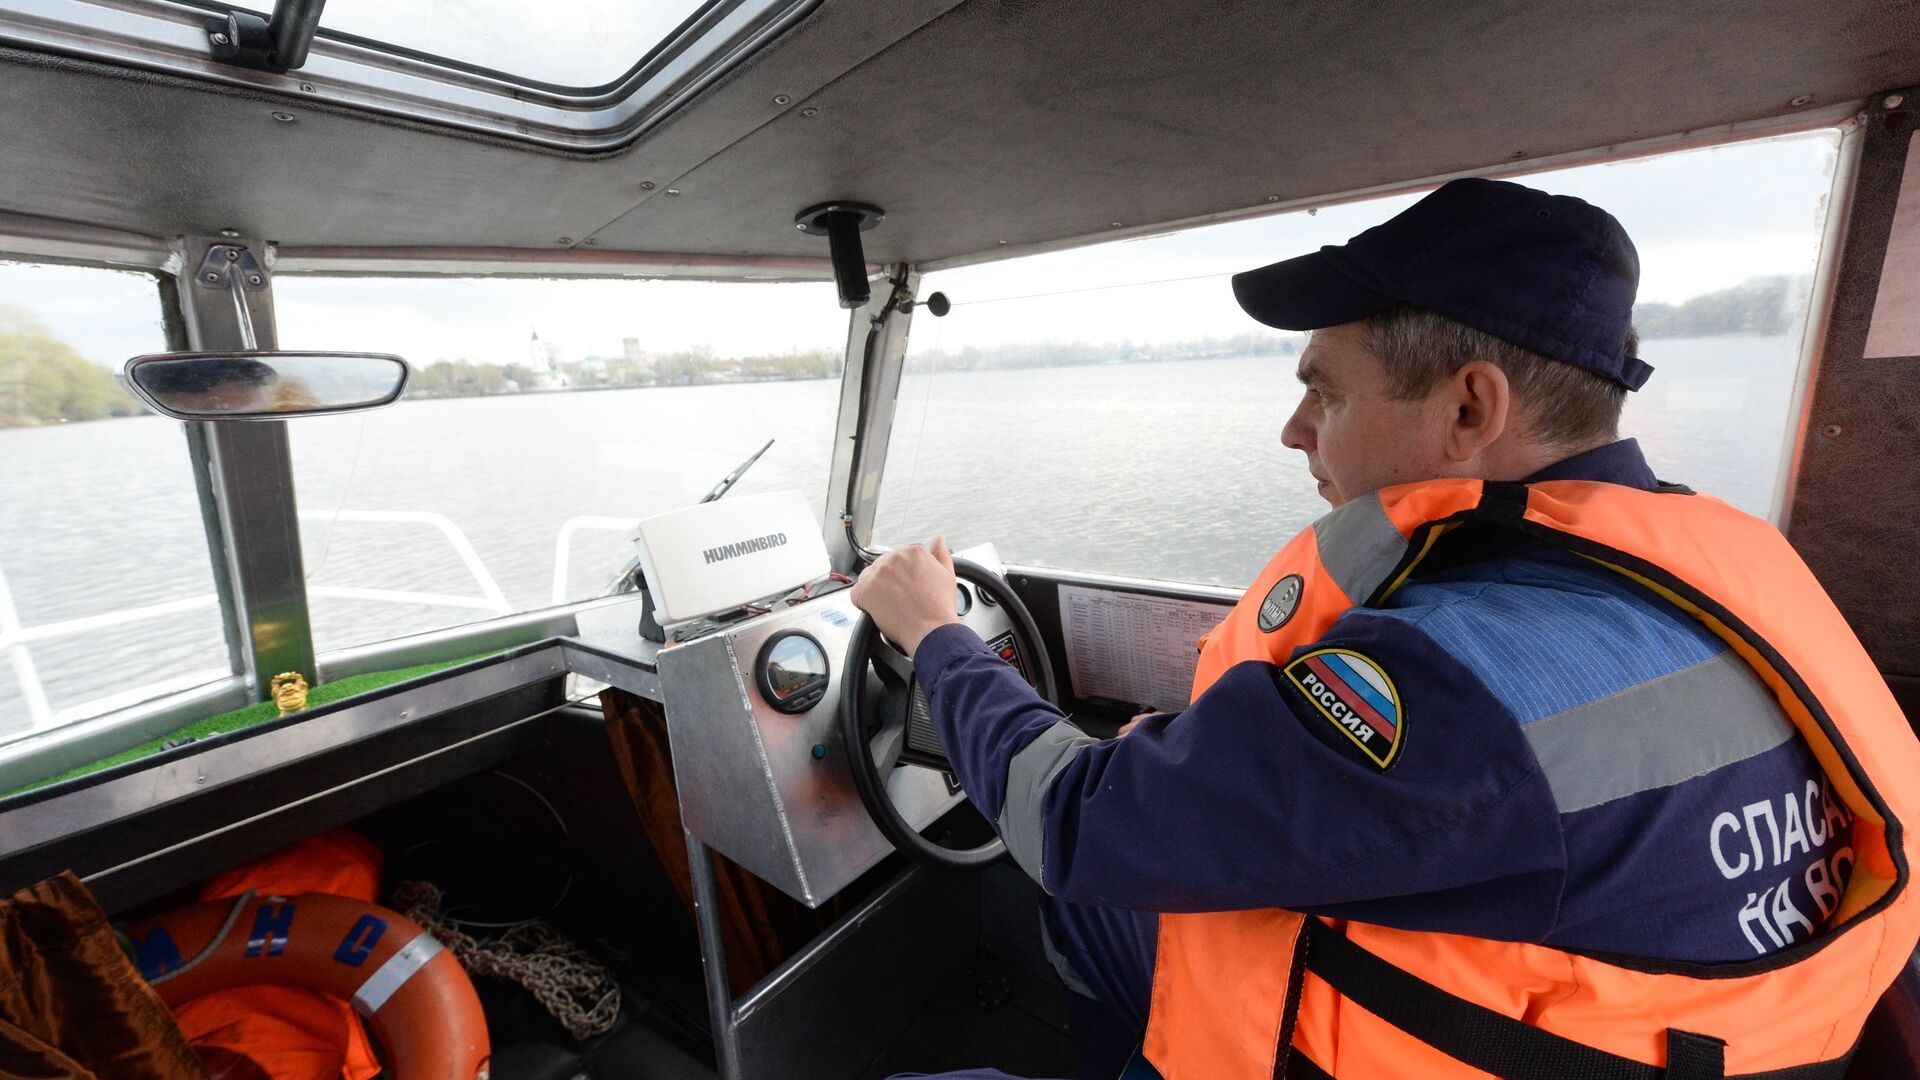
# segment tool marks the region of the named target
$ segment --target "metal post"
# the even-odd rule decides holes
[[[716,1061],[721,1080],[741,1080],[740,1053],[720,919],[711,852],[701,841],[682,827],[691,873],[697,931],[699,936]]]
[[[273,675],[298,670],[311,683],[316,676],[289,442],[284,421],[187,423],[189,444],[200,476],[196,476],[229,644],[237,672],[247,679],[253,700],[264,700]],[[276,347],[277,338],[266,245],[257,241],[190,238],[185,243],[185,267],[176,293],[190,348],[203,352]],[[209,258],[232,269],[215,283],[208,268]]]
[[[907,264],[889,265],[884,286],[875,290],[866,306],[852,313],[824,526],[826,542],[836,571],[849,572],[856,568],[859,549],[871,544],[881,476],[885,466],[907,346],[912,309],[905,307],[919,285],[919,273]]]

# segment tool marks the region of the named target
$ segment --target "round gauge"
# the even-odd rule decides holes
[[[965,617],[972,608],[972,595],[964,584],[956,583],[956,614],[961,617]]]
[[[823,696],[829,682],[830,670],[824,649],[813,637],[803,631],[789,631],[773,636],[762,649],[756,666],[759,688],[769,704],[782,713],[800,713],[812,708]]]

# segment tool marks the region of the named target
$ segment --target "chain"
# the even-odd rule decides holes
[[[618,1016],[622,993],[610,973],[588,953],[543,920],[533,920],[511,927],[497,937],[482,942],[459,928],[459,924],[441,913],[442,891],[427,882],[401,882],[394,892],[395,905],[410,919],[429,929],[472,975],[507,979],[527,989],[577,1042],[610,1031]]]

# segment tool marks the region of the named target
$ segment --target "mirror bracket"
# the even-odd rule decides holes
[[[231,244],[214,244],[209,246],[206,255],[194,276],[195,285],[203,288],[229,291],[232,297],[243,348],[249,350],[258,349],[251,308],[246,294],[265,292],[269,283],[268,273],[250,249],[243,245]]]
[[[210,289],[229,290],[236,286],[245,292],[261,292],[268,286],[268,275],[252,251],[243,245],[229,244],[215,244],[208,247],[207,253],[194,277],[196,285]]]

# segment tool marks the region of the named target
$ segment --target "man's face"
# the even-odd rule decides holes
[[[1433,399],[1399,401],[1391,397],[1388,379],[1381,361],[1367,348],[1359,322],[1315,331],[1300,358],[1297,374],[1306,388],[1302,400],[1281,432],[1285,446],[1306,452],[1310,471],[1319,483],[1319,494],[1335,507],[1389,485],[1442,477],[1456,471],[1443,450],[1446,406]]]

